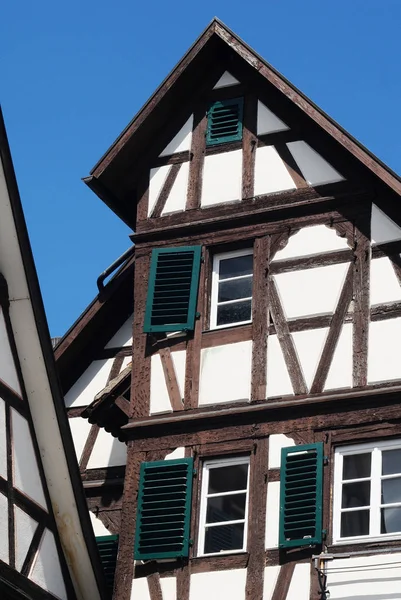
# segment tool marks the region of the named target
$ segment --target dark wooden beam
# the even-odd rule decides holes
[[[177,178],[181,165],[176,163],[171,165],[169,172],[157,198],[156,202],[151,214],[151,218],[159,218],[162,213],[170,193]]]
[[[184,407],[182,399],[171,354],[170,348],[161,348],[159,352],[167,389],[171,405],[173,411],[183,410]]]
[[[254,246],[254,267],[252,301],[252,340],[253,338],[252,351],[251,388],[251,401],[263,399],[266,397],[266,378],[267,356],[267,348],[269,313],[269,280],[268,273],[270,242],[270,236],[256,239]]]

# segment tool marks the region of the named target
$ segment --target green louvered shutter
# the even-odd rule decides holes
[[[141,560],[187,557],[189,550],[189,539],[193,470],[193,458],[151,462],[142,463],[140,473],[134,559]]]
[[[209,108],[207,116],[207,123],[206,144],[209,146],[234,141],[240,141],[242,137],[243,103],[243,98],[238,98],[214,102]]]
[[[322,539],[323,449],[323,443],[283,448],[281,454],[281,473],[279,547],[285,548],[306,546],[320,544]]]
[[[155,249],[152,252],[144,326],[145,333],[194,330],[201,256],[201,246],[190,246],[186,247]]]
[[[107,536],[96,537],[96,541],[98,548],[108,590],[111,596],[113,589],[118,549],[118,535],[111,535]]]

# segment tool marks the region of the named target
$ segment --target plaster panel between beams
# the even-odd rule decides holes
[[[89,512],[90,518],[95,536],[107,536],[111,535],[109,530],[105,527],[102,521],[98,518],[90,511]]]
[[[283,161],[273,146],[265,146],[256,148],[254,189],[254,196],[262,195],[281,191],[295,189],[296,186],[287,169]]]
[[[86,406],[93,402],[95,395],[105,387],[109,375],[113,364],[113,359],[94,360],[86,370],[70,389],[65,396],[65,404],[67,408],[71,407]]]
[[[324,390],[351,388],[352,386],[352,379],[353,361],[352,357],[353,333],[353,328],[352,324],[344,324],[341,331],[333,357],[325,384]]]
[[[151,600],[149,589],[148,582],[146,577],[139,578],[133,578],[132,584],[130,600]]]
[[[401,240],[401,228],[388,216],[378,207],[374,204],[372,204],[371,223],[371,236],[372,244],[381,244],[394,241]]]
[[[21,391],[16,368],[14,361],[6,328],[3,312],[0,307],[0,378],[11,388],[21,395]]]
[[[401,300],[401,288],[394,270],[392,263],[388,257],[383,257],[371,260],[370,271],[370,299],[371,305]]]
[[[278,565],[274,565],[276,566],[271,566],[265,567],[264,577],[263,600],[272,600],[274,591],[280,570],[281,567]]]
[[[274,257],[274,261],[330,252],[340,250],[344,250],[349,249],[346,239],[338,236],[335,230],[331,229],[324,225],[315,225],[317,226],[305,227],[295,234],[290,237],[288,243],[282,250],[278,251]]]
[[[257,135],[268,134],[280,131],[288,130],[290,128],[280,119],[266,106],[262,102],[258,101],[257,108]]]
[[[167,178],[169,172],[171,168],[171,165],[163,165],[163,166],[152,168],[150,170],[149,190],[148,209],[148,218],[151,215],[163,186]]]
[[[58,553],[53,534],[50,530],[46,529],[41,541],[38,552],[29,577],[33,581],[42,588],[51,593],[61,600],[67,600],[67,595],[64,584],[64,580],[60,566]]]
[[[18,507],[14,505],[15,531],[15,554],[16,570],[21,571],[27,553],[34,534],[36,530],[38,523],[22,510]]]
[[[150,415],[159,414],[168,412],[172,412],[172,409],[168,392],[163,368],[159,354],[154,354],[151,358],[151,362],[150,369],[151,367],[150,384]]]
[[[401,378],[401,363],[400,359],[401,353],[401,318],[396,318],[388,320],[371,322],[369,328],[368,370],[368,383],[383,382]]]
[[[295,446],[295,441],[291,438],[283,434],[273,434],[269,436],[269,443],[268,466],[269,469],[277,468],[281,468],[281,450],[286,447]]]
[[[266,513],[267,516],[266,521],[265,546],[267,549],[278,548],[279,538],[279,520],[280,498],[280,481],[275,482],[269,482],[267,486]]]
[[[100,428],[92,451],[88,462],[87,469],[104,468],[125,465],[126,463],[127,448],[125,443],[121,442],[103,429],[104,428]]]
[[[230,87],[234,85],[238,85],[240,82],[232,75],[227,71],[225,71],[219,79],[213,88],[214,89],[218,89],[226,87]]]
[[[0,492],[0,560],[8,564],[9,562],[9,557],[8,534],[8,501],[6,497]]]
[[[199,405],[212,405],[240,400],[247,400],[250,396],[252,341],[244,341],[242,342],[202,349],[201,354]]]
[[[317,369],[322,352],[327,336],[328,328],[322,328],[318,329],[295,332],[292,335],[301,368],[303,372],[306,384],[309,389],[311,388]]]
[[[327,586],[330,591],[330,600],[346,600],[350,599],[361,600],[398,600],[401,596],[401,574],[400,570],[401,558],[401,553],[393,553],[338,559],[328,563],[327,574],[328,572]]]
[[[176,585],[177,580],[175,576],[173,577],[161,577],[160,582],[161,587],[163,600],[176,600],[177,588],[177,583]]]
[[[79,462],[86,442],[91,428],[89,421],[79,416],[77,417],[72,417],[68,420],[72,435],[75,450],[78,462]]]
[[[304,177],[308,184],[312,186],[338,182],[344,180],[344,177],[317,152],[304,141],[289,142],[287,146],[294,158]]]
[[[209,600],[221,600],[222,597],[232,600],[245,600],[245,590],[247,569],[233,569],[229,571],[224,570],[220,571],[214,571],[202,573],[198,573],[191,575],[190,600],[205,600],[206,597]]]
[[[181,164],[175,181],[169,194],[163,210],[161,214],[164,215],[185,210],[187,195],[189,172],[189,161]]]
[[[0,397],[0,476],[7,480],[7,455],[6,432],[5,409],[5,404],[4,400]]]
[[[205,157],[203,173],[202,191],[201,198],[201,207],[205,207],[224,203],[241,199],[242,191],[242,150],[236,150],[228,152],[223,152],[219,154],[211,155]]]
[[[282,303],[283,309],[287,318],[294,318],[334,312],[341,292],[348,267],[347,263],[340,264],[301,270],[284,273],[274,276]]]
[[[284,396],[293,394],[293,389],[283,354],[277,335],[268,335],[267,364],[267,398]]]
[[[190,117],[161,153],[159,156],[167,156],[176,153],[185,151],[189,151],[191,148],[192,135],[193,123],[193,114]]]
[[[133,317],[133,316],[132,314],[120,328],[113,336],[107,344],[106,343],[105,349],[114,348],[119,348],[128,347],[132,346]]]
[[[297,564],[295,566],[289,589],[287,595],[286,600],[310,600],[310,589],[311,569],[311,565],[309,561],[307,563]]]

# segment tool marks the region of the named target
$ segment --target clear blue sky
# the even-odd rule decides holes
[[[127,228],[81,181],[215,14],[305,93],[397,172],[401,173],[401,0],[272,0],[245,2],[234,0],[204,0],[193,3],[183,0],[143,2],[136,1],[72,0],[63,3],[52,0],[17,0],[2,3],[0,21],[0,94],[22,199],[52,336],[62,335],[96,294],[96,277],[130,245]]]

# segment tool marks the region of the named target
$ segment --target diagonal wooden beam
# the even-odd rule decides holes
[[[295,566],[295,562],[291,562],[285,564],[281,566],[280,570],[272,597],[272,600],[286,600],[292,577],[294,572]]]
[[[333,316],[328,334],[316,372],[310,391],[312,393],[319,393],[323,390],[334,354],[342,328],[352,297],[353,288],[352,284],[353,278],[353,264],[351,263],[349,267],[335,312]]]
[[[21,574],[28,577],[34,560],[42,538],[43,534],[45,530],[45,526],[43,523],[39,523],[36,529],[32,539],[21,570]]]
[[[271,277],[269,290],[271,314],[283,354],[293,388],[295,394],[307,394],[308,390],[298,358],[292,336],[289,329],[280,300],[275,282]]]
[[[150,600],[163,600],[163,596],[160,581],[160,577],[158,572],[148,575],[147,579],[149,590]]]
[[[156,218],[160,217],[164,208],[169,195],[176,180],[180,169],[182,164],[177,163],[171,165],[168,174],[161,190],[159,194],[154,207],[151,214],[151,218]]]
[[[173,411],[183,410],[184,406],[183,405],[182,398],[177,379],[174,365],[171,353],[170,348],[166,347],[159,350],[159,353],[162,365],[171,406]]]
[[[286,143],[282,142],[280,143],[276,143],[274,146],[281,159],[286,167],[289,174],[293,180],[297,188],[297,189],[309,187],[299,167],[289,149]]]

